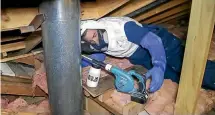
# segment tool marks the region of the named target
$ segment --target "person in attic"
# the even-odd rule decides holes
[[[81,21],[81,46],[83,52],[92,53],[90,56],[101,61],[105,61],[105,54],[112,56],[117,57],[127,58],[132,64],[139,65],[143,66],[149,70],[146,74],[147,79],[151,77],[151,81],[149,91],[154,92],[160,89],[163,83],[164,79],[170,79],[178,83],[182,66],[184,50],[184,46],[182,45],[182,41],[172,34],[168,32],[165,28],[154,25],[148,25],[142,24],[128,17],[107,17],[97,20],[89,20]],[[202,87],[215,90],[215,62],[208,60],[207,63],[203,80]],[[86,60],[82,59],[82,68],[90,65]]]

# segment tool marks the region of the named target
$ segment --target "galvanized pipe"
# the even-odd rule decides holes
[[[81,61],[80,32],[80,26],[79,28],[80,20],[80,4],[79,0],[50,0],[48,1],[44,1],[40,6],[40,13],[44,14],[46,20],[42,24],[42,29],[43,43],[45,55],[45,61],[47,76],[48,87],[50,107],[52,115],[82,115],[83,113],[82,99],[83,99],[82,95],[81,72],[80,59]]]

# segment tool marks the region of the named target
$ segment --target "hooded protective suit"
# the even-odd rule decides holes
[[[138,47],[139,46],[131,42],[129,42],[125,34],[124,30],[124,26],[126,22],[133,21],[133,22],[135,21],[129,18],[123,17],[125,18],[115,18],[109,17],[107,18],[103,18],[97,21],[92,20],[82,21],[81,24],[81,34],[83,34],[84,33],[86,29],[101,29],[106,30],[107,34],[108,44],[108,48],[106,52],[105,53],[109,55],[111,55],[117,57],[128,57],[132,55]],[[141,26],[140,23],[139,25]]]
[[[153,92],[159,89],[163,83],[164,77],[164,72],[166,78],[169,78],[178,83],[182,64],[184,48],[183,47],[181,41],[167,31],[166,29],[156,26],[143,25],[130,18],[126,17],[107,17],[97,20],[98,21],[93,20],[81,21],[81,36],[87,29],[106,30],[106,35],[104,38],[108,45],[107,50],[104,51],[104,53],[112,56],[119,57],[124,57],[129,59],[131,63],[139,65],[143,65],[145,67],[150,70],[146,74],[147,79],[151,76],[152,80],[149,91]],[[100,57],[91,55],[99,60],[103,61],[104,57],[100,53]],[[209,78],[211,79],[211,75]],[[205,80],[208,81],[210,80]]]
[[[152,81],[150,86],[150,91],[154,92],[160,88],[163,82],[164,77],[164,73],[166,65],[166,58],[164,49],[162,43],[161,39],[156,35],[151,32],[146,28],[142,27],[142,25],[134,20],[130,18],[126,17],[106,17],[108,18],[103,18],[96,21],[92,20],[84,21],[81,24],[81,34],[82,34],[88,29],[101,29],[106,30],[107,34],[108,43],[108,47],[106,51],[104,53],[112,56],[119,57],[129,57],[140,47],[144,48],[148,50],[152,58],[152,64],[155,66],[145,75],[148,77],[152,76]],[[134,36],[134,33],[132,36],[133,29],[135,29],[141,32],[137,32]]]

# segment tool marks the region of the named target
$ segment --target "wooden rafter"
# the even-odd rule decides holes
[[[184,11],[176,14],[163,19],[158,21],[152,24],[159,24],[169,21],[173,19],[179,18],[185,16],[187,16],[189,14],[189,10],[185,11]]]
[[[160,13],[161,13],[170,9],[174,7],[182,4],[188,1],[189,0],[174,0],[170,1],[155,8],[145,13],[141,14],[133,19],[136,19],[134,20],[141,21],[148,18]]]
[[[173,15],[186,10],[190,9],[190,4],[185,4],[178,6],[172,9],[167,11],[167,12],[162,13],[148,19],[141,21],[141,23],[144,23],[149,24],[160,20]]]
[[[205,69],[207,59],[213,30],[215,22],[215,1],[213,0],[193,0],[192,4],[192,8],[191,10],[189,26],[186,44],[186,46],[184,58],[182,71],[180,81],[177,97],[175,109],[175,115],[191,115],[198,114],[196,110],[197,102],[199,95]]]
[[[127,4],[123,6],[123,7],[114,12],[109,15],[110,16],[124,16],[134,11],[139,9],[140,8],[145,6],[155,1],[156,0],[134,0],[132,1],[131,1]]]

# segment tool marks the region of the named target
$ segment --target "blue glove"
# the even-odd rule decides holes
[[[106,57],[107,56],[103,53],[93,53],[95,54],[91,54],[89,57],[100,61],[104,61]],[[83,59],[81,61],[81,66],[84,67],[91,66],[91,62],[90,64],[87,60]]]
[[[150,92],[154,92],[158,90],[159,90],[163,83],[164,78],[164,74],[166,66],[166,57],[164,48],[161,40],[158,36],[151,32],[149,32],[149,33],[145,35],[143,40],[140,42],[141,46],[149,50],[149,52],[152,58],[152,63],[154,67],[150,70],[148,71],[146,75],[148,79],[150,76],[152,77],[152,81],[151,81],[149,90]]]
[[[158,90],[159,90],[163,83],[164,79],[164,74],[163,70],[158,67],[155,66],[151,69],[145,74],[147,80],[148,79],[149,79],[150,76],[152,76],[152,78],[149,89],[150,92],[154,92]]]
[[[161,41],[160,37],[153,33],[149,31],[149,29],[145,27],[142,27],[133,22],[127,22],[124,27],[126,35],[129,41],[141,46],[144,48],[146,48],[149,52],[152,58],[152,63],[154,67],[146,73],[148,79],[151,76],[152,79],[149,90],[150,92],[154,92],[158,90],[159,90],[163,83],[164,78],[164,74],[166,67],[166,57],[165,52],[162,41]]]

